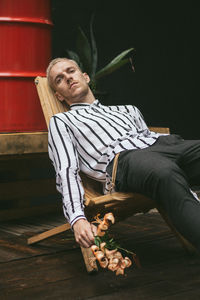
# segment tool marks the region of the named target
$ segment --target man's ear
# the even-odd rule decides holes
[[[62,101],[60,102],[64,101],[64,97],[58,92],[56,90],[55,94],[56,98],[60,101]]]
[[[90,81],[90,78],[88,74],[87,73],[83,73],[83,75],[87,83],[91,82]]]

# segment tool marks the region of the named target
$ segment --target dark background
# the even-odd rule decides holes
[[[54,25],[53,32],[52,57],[64,56],[66,48],[73,49],[75,45],[76,31],[79,25],[87,33],[89,29],[89,23],[91,15],[95,11],[94,31],[98,50],[98,69],[100,69],[122,51],[130,47],[134,47],[133,61],[135,68],[135,72],[133,72],[130,65],[126,65],[114,73],[100,80],[100,89],[107,92],[106,96],[102,96],[100,100],[105,104],[132,104],[137,106],[143,114],[148,125],[170,127],[171,133],[177,133],[188,139],[199,139],[199,51],[199,11],[193,1],[138,1],[86,0],[78,1],[52,0],[52,18]]]

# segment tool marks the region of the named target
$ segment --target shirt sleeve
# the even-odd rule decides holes
[[[58,191],[62,194],[63,204],[63,210],[64,214],[71,226],[79,219],[83,218],[86,219],[84,212],[84,191],[79,173],[79,162],[77,152],[75,146],[71,137],[67,126],[63,120],[57,115],[56,115],[51,118],[49,127],[48,138],[48,142],[49,146],[48,149],[50,158],[54,166],[56,173],[56,186]]]
[[[145,131],[149,132],[148,126],[147,125],[142,114],[139,109],[136,106],[128,105],[127,104],[126,108],[129,113],[134,121],[138,129],[143,132]]]

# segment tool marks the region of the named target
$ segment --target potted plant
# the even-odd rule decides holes
[[[66,52],[68,58],[75,60],[83,71],[87,73],[90,77],[91,81],[90,82],[90,86],[94,93],[97,93],[97,81],[101,78],[105,76],[110,74],[129,62],[131,63],[133,71],[134,69],[132,64],[132,60],[130,56],[127,55],[133,52],[134,48],[130,48],[125,50],[118,55],[109,62],[106,66],[99,70],[97,70],[98,56],[97,48],[93,28],[94,14],[93,14],[90,21],[90,40],[85,34],[81,27],[78,27],[76,42],[76,51],[71,50],[67,49]]]

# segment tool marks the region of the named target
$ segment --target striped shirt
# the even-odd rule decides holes
[[[87,103],[71,104],[69,112],[60,113],[53,116],[50,121],[48,141],[49,139],[49,156],[54,166],[56,173],[56,186],[58,191],[62,194],[63,200],[63,208],[64,214],[71,226],[80,218],[85,218],[84,211],[84,191],[79,174],[80,170],[92,178],[103,183],[105,194],[111,189],[111,178],[106,172],[106,167],[116,154],[124,150],[141,149],[151,146],[156,141],[160,134],[150,131],[149,130],[140,112],[136,107],[131,105],[121,106],[103,106],[97,99],[91,104]]]

